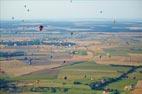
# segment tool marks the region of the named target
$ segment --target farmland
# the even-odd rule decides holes
[[[110,94],[129,94],[135,92],[139,92],[139,88],[141,91],[141,86],[138,84],[142,79],[142,32],[135,32],[137,31],[129,32],[112,32],[94,32],[76,31],[56,30],[55,27],[49,29],[54,29],[52,32],[48,29],[43,32],[32,31],[28,27],[24,29],[26,32],[20,30],[14,33],[13,32],[7,33],[6,30],[8,29],[1,30],[0,53],[0,82],[2,85],[0,91],[1,92],[5,94],[11,93],[25,94],[101,94],[106,91]],[[116,26],[120,26],[117,23]],[[85,21],[83,24],[86,25]]]

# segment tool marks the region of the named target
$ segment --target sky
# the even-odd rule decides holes
[[[123,19],[142,19],[142,10],[141,12],[142,6],[142,0],[72,0],[72,2],[69,1],[71,0],[0,0],[0,20],[11,20],[12,16],[13,17],[18,20],[27,19],[51,19],[56,20],[56,19],[60,20],[65,19],[71,20],[69,19],[87,19],[106,18],[110,18]],[[23,6],[26,5],[26,8]],[[26,10],[29,9],[29,12]],[[99,12],[102,11],[102,13]]]

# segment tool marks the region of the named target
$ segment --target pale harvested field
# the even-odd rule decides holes
[[[141,56],[135,56],[131,57],[131,60],[130,57],[120,56],[113,56],[110,58],[107,56],[102,56],[101,60],[99,56],[96,56],[95,59],[96,63],[101,64],[115,64],[128,65],[142,65],[142,60]]]
[[[142,92],[142,80],[141,80],[139,81],[138,81],[136,86],[134,90],[133,89],[132,94],[141,94]]]
[[[3,70],[8,74],[14,76],[19,76],[31,73],[37,71],[41,70],[48,69],[61,66],[61,64],[53,64],[45,65],[31,66],[23,63],[23,62],[15,60],[11,60],[13,61],[1,61],[0,63],[2,70]]]
[[[142,90],[142,80],[141,80],[137,82],[136,88],[141,88]]]
[[[58,67],[63,66],[66,64],[69,64],[75,62],[81,61],[85,61],[94,60],[96,63],[101,64],[111,64],[130,65],[142,65],[142,54],[135,54],[129,53],[129,55],[127,56],[111,56],[111,58],[110,58],[107,56],[102,56],[102,58],[100,60],[98,53],[103,53],[105,48],[111,48],[120,47],[119,42],[124,42],[118,37],[121,36],[127,37],[134,36],[138,36],[142,33],[129,33],[125,32],[123,33],[121,32],[116,34],[114,33],[106,33],[102,35],[101,34],[97,34],[97,40],[93,39],[94,40],[83,40],[83,41],[79,39],[65,39],[65,41],[69,42],[73,42],[78,44],[72,47],[65,47],[61,46],[61,47],[46,45],[40,45],[36,46],[36,45],[31,46],[9,47],[5,47],[2,45],[0,46],[1,50],[0,48],[1,51],[6,51],[10,52],[15,51],[23,51],[27,53],[27,57],[32,55],[33,54],[32,58],[37,59],[39,60],[33,60],[33,65],[29,65],[23,62],[25,62],[26,61],[18,60],[13,60],[7,61],[9,60],[1,61],[0,62],[1,66],[4,71],[8,74],[12,75],[17,76],[28,74],[33,72],[42,70],[54,68]],[[29,37],[6,37],[2,37],[2,39],[12,39],[15,41],[27,41],[33,39]],[[70,54],[69,52],[75,50],[85,50],[87,51],[87,55],[83,56],[75,55]],[[50,58],[51,54],[53,54],[53,59],[51,60]],[[125,47],[129,46],[125,44],[126,45],[122,45]],[[66,62],[64,65],[63,61],[67,61]],[[115,37],[111,34],[113,34],[117,37]],[[94,33],[89,33],[92,34]],[[131,55],[131,60],[130,58]],[[16,56],[15,59],[17,58]]]
[[[41,60],[42,61],[38,60],[34,60],[32,61],[36,63],[36,61],[38,65],[34,64],[33,65],[29,65],[23,62],[24,61],[14,60],[9,60],[1,61],[0,63],[2,71],[3,70],[8,74],[12,76],[19,76],[32,73],[33,72],[39,71],[47,69],[57,68],[64,65],[68,64],[79,61],[85,61],[90,60],[88,59],[92,56],[90,52],[89,51],[87,56],[76,56],[74,55],[70,57],[72,58],[60,57],[53,57],[55,58],[51,61]],[[63,61],[66,61],[66,63],[64,64]]]

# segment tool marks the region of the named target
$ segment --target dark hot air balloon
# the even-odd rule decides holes
[[[23,6],[26,8],[26,5]]]
[[[27,9],[27,13],[28,12],[31,10]]]
[[[103,12],[104,11],[100,11],[101,15]]]
[[[43,25],[40,25],[39,28],[40,31],[42,31],[44,27]]]
[[[13,20],[16,18],[12,17],[12,21]]]
[[[72,37],[73,33],[73,32],[70,33]]]

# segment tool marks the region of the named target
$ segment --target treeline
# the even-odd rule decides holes
[[[103,90],[104,88],[105,87],[109,84],[116,82],[124,78],[127,78],[128,76],[128,74],[132,73],[138,68],[142,68],[142,66],[134,66],[130,67],[130,68],[127,72],[123,73],[119,76],[115,78],[103,79],[100,81],[91,83],[88,85],[92,88],[90,89],[99,90]]]
[[[18,41],[14,42],[10,41],[3,42],[5,41],[0,42],[0,44],[10,46],[21,46],[34,45],[40,45],[40,40],[33,40],[31,41]]]
[[[6,79],[0,79],[0,91],[8,92],[8,93],[17,92],[18,90],[18,86],[17,88],[15,84],[12,84],[13,81]],[[15,93],[13,93],[13,94],[14,94]]]
[[[69,88],[65,88],[55,87],[33,87],[29,90],[32,92],[51,92],[52,93],[61,92],[65,93],[68,92]]]
[[[0,52],[0,57],[5,57],[5,58],[17,56],[24,56],[25,54],[25,52],[21,51],[18,51],[14,52]]]

